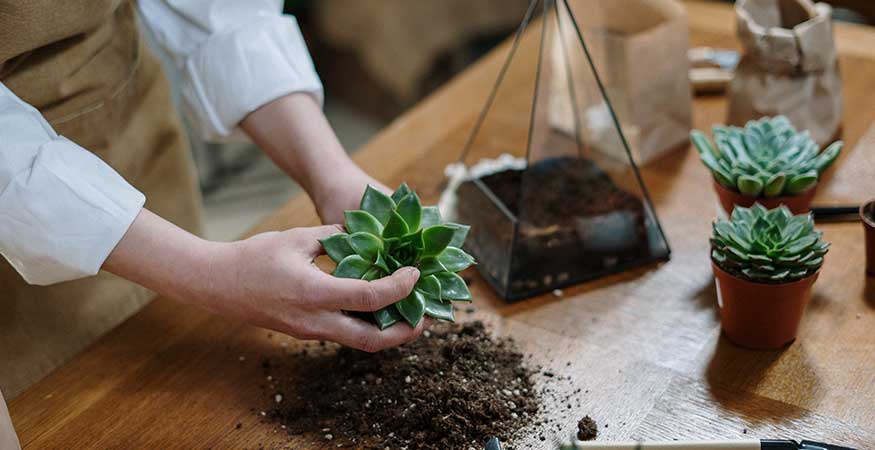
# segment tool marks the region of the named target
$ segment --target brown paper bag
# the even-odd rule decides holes
[[[645,163],[687,142],[692,120],[692,95],[688,77],[689,63],[687,56],[689,37],[686,12],[678,0],[569,0],[569,4],[581,28],[585,42],[637,163]],[[577,91],[582,137],[586,144],[603,153],[626,160],[625,152],[614,129],[613,121],[593,79],[574,30],[565,26],[559,33],[565,41],[565,50],[572,65],[573,88]],[[574,132],[574,111],[568,99],[569,91],[566,70],[554,70],[551,75],[550,124],[572,136]],[[554,54],[564,51],[557,39],[551,44]]]
[[[822,146],[836,139],[841,124],[842,106],[841,82],[831,22],[832,8],[824,3],[815,4],[809,0],[738,0],[735,8],[738,21],[738,36],[745,51],[730,87],[729,123],[739,125],[763,116],[786,115],[797,129],[810,131],[813,139]]]

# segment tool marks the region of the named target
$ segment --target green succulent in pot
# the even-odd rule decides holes
[[[798,132],[785,116],[776,116],[748,122],[745,127],[717,126],[713,128],[714,144],[701,132],[695,129],[691,134],[691,139],[697,149],[704,164],[712,173],[716,181],[726,188],[751,197],[774,197],[799,195],[814,188],[820,176],[837,158],[843,146],[841,141],[835,142],[822,152],[807,131]]]
[[[385,277],[405,266],[418,267],[420,278],[409,296],[394,304],[373,313],[373,320],[382,330],[403,320],[415,327],[425,315],[441,320],[454,321],[453,302],[471,302],[471,296],[466,283],[457,273],[475,263],[473,258],[461,249],[469,229],[466,225],[443,222],[439,210],[433,206],[422,206],[419,197],[404,183],[390,196],[368,185],[361,201],[360,210],[345,211],[345,226],[347,233],[340,233],[320,241],[327,254],[337,265],[333,272],[336,277],[362,279],[368,281]]]
[[[794,216],[786,206],[768,210],[759,203],[750,208],[736,207],[729,220],[719,219],[713,224],[713,234],[711,240],[713,262],[723,270],[740,278],[759,283],[787,283],[806,278],[819,271],[830,244],[821,240],[822,233],[815,229],[812,216],[808,214]]]

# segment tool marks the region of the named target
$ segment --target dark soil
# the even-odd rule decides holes
[[[578,429],[577,436],[578,440],[585,441],[592,440],[596,438],[598,433],[598,427],[595,421],[591,417],[587,415],[582,418],[578,423]]]
[[[474,181],[463,182],[457,190],[459,221],[473,226],[465,247],[478,259],[479,268],[504,296],[518,299],[603,275],[650,260],[667,257],[667,248],[653,255],[648,234],[657,232],[654,224],[649,228],[644,204],[640,198],[617,185],[608,174],[592,161],[582,158],[554,158],[540,161],[524,170],[507,170],[482,177],[483,189]],[[502,212],[491,204],[485,188],[519,220],[518,227]]]
[[[482,449],[489,436],[498,436],[504,443],[534,423],[542,401],[535,389],[533,377],[538,371],[528,366],[510,338],[494,339],[479,321],[462,325],[444,324],[436,325],[421,338],[398,348],[372,354],[330,345],[277,359],[264,360],[264,375],[272,382],[266,388],[271,399],[280,399],[266,415],[291,434],[315,433],[321,439],[331,440],[332,446],[370,450],[383,449],[433,450]]]
[[[579,158],[560,158],[540,162],[526,170],[509,170],[486,176],[481,179],[512,213],[533,226],[549,226],[573,221],[576,216],[588,216],[605,214],[620,210],[642,211],[641,200],[616,186],[609,176],[592,161]],[[525,205],[521,210],[520,204]]]

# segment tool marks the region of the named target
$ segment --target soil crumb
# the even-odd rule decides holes
[[[598,427],[595,421],[591,417],[587,415],[580,419],[578,423],[578,429],[577,436],[578,440],[583,441],[593,440],[597,437],[598,431]]]
[[[273,404],[266,415],[290,434],[309,434],[331,440],[331,446],[372,450],[382,449],[433,450],[482,449],[489,436],[498,436],[512,450],[513,437],[525,432],[525,427],[535,424],[542,401],[533,379],[539,368],[530,368],[511,338],[493,338],[480,321],[462,324],[438,324],[418,339],[401,347],[371,354],[333,345],[263,361],[264,378],[271,381],[264,389]],[[279,395],[283,395],[281,402],[272,401]]]

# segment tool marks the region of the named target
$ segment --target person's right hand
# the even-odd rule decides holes
[[[403,299],[410,293],[419,277],[419,271],[412,267],[403,268],[388,277],[369,282],[335,277],[320,270],[314,263],[314,259],[323,252],[319,240],[344,231],[340,226],[332,225],[310,228],[299,228],[281,232],[269,232],[232,244],[229,252],[221,256],[222,265],[211,271],[212,282],[223,295],[203,305],[218,314],[244,320],[249,323],[281,332],[300,339],[328,340],[366,351],[373,352],[402,344],[419,336],[431,322],[424,320],[415,329],[403,323],[381,331],[374,325],[348,315],[341,311],[372,312]]]
[[[104,265],[106,269],[183,302],[196,304],[217,314],[280,332],[297,338],[327,340],[366,351],[373,352],[405,343],[417,337],[432,323],[427,317],[414,329],[404,322],[381,331],[374,325],[348,315],[342,311],[375,311],[404,298],[411,292],[420,275],[416,268],[403,268],[388,277],[369,282],[335,277],[320,270],[313,262],[323,251],[318,240],[343,231],[340,226],[334,225],[264,233],[242,241],[222,243],[204,241],[185,232],[144,209]]]

